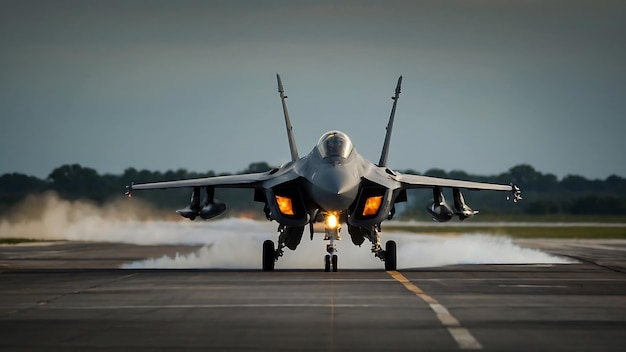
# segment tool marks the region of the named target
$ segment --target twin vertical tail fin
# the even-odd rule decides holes
[[[392,96],[393,103],[389,121],[386,130],[386,134],[382,151],[378,166],[382,167],[386,167],[387,163],[389,148],[396,108],[397,102],[399,98],[399,94],[401,93],[401,89],[402,75],[398,79],[397,85],[395,89],[395,93],[393,97]]]
[[[400,76],[397,83],[394,96],[392,97],[393,103],[391,112],[388,124],[386,128],[386,134],[382,151],[378,166],[383,167],[387,166],[387,162],[390,143],[397,102],[401,91],[402,76]],[[287,96],[284,94],[284,90],[281,78],[279,74],[277,74],[278,90],[281,100],[285,121],[292,162],[299,159],[292,126],[286,104],[286,100]]]
[[[282,83],[281,78],[279,74],[277,74],[278,87],[278,91],[280,95],[285,121],[290,150],[291,156],[292,161],[295,161],[299,159],[292,126],[290,120],[286,104],[286,100],[287,96],[284,93],[284,89]]]

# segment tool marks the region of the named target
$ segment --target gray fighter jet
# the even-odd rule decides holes
[[[267,219],[279,223],[277,247],[270,239],[263,243],[262,268],[266,271],[274,270],[276,261],[283,255],[285,246],[294,251],[301,241],[305,228],[308,224],[312,240],[314,223],[324,223],[327,254],[325,258],[325,271],[337,271],[337,259],[335,241],[340,239],[340,231],[344,223],[353,243],[359,247],[366,239],[372,243],[371,252],[385,263],[385,270],[395,270],[397,265],[396,245],[394,241],[387,241],[383,250],[378,234],[383,221],[392,219],[395,213],[395,204],[407,201],[407,189],[432,188],[433,199],[426,209],[436,221],[447,222],[455,215],[463,220],[476,214],[465,202],[461,189],[507,191],[515,202],[521,199],[521,192],[517,186],[465,181],[423,176],[402,174],[387,167],[387,160],[396,107],[401,90],[402,75],[398,80],[393,98],[393,104],[380,159],[377,165],[368,161],[357,152],[348,136],[341,131],[330,131],[322,135],[317,144],[307,156],[299,157],[285,100],[286,98],[280,77],[277,73],[278,87],[283,109],[292,161],[266,172],[128,185],[127,195],[131,196],[133,191],[138,190],[188,187],[193,189],[190,205],[176,212],[182,216],[193,220],[197,217],[208,219],[218,216],[226,210],[226,205],[214,197],[215,188],[249,188],[254,190],[254,200],[265,204],[264,210]],[[446,204],[442,188],[451,188],[454,200],[454,211]]]

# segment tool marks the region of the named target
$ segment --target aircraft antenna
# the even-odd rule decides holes
[[[402,77],[401,75],[398,79],[397,85],[395,89],[395,93],[393,97],[392,96],[393,103],[391,112],[388,124],[386,128],[386,134],[382,151],[380,159],[378,166],[383,167],[387,166],[387,162],[390,142],[393,125],[395,115],[396,107],[399,96],[401,92],[401,87]]]
[[[284,95],[284,90],[280,76],[277,72],[278,90],[280,96],[282,104],[286,126],[287,133],[291,155],[292,161],[295,161],[299,159],[297,148],[295,143],[295,139],[293,133],[293,128],[290,121],[289,115],[286,104],[286,100],[287,96]]]

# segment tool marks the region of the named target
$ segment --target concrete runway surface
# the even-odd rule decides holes
[[[388,272],[381,270],[341,270],[336,273],[308,270],[280,270],[270,273],[251,270],[116,270],[122,263],[160,255],[190,252],[198,248],[190,246],[138,246],[123,244],[64,242],[48,245],[0,246],[0,350],[5,351],[181,351],[404,351],[413,350],[436,351],[471,350],[511,351],[623,351],[626,345],[626,240],[520,240],[520,245],[576,258],[580,264],[556,265],[459,265]]]

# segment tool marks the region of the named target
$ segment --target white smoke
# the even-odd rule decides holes
[[[538,250],[523,248],[514,244],[510,238],[499,236],[469,234],[451,237],[444,237],[436,235],[424,235],[409,233],[380,234],[383,243],[387,240],[396,240],[398,248],[398,268],[432,267],[459,264],[555,264],[572,263],[569,260],[547,254]],[[165,256],[126,264],[123,268],[231,268],[254,269],[259,268],[262,259],[261,248],[264,239],[272,238],[271,233],[242,229],[229,235],[213,233],[207,234],[207,244],[194,253],[172,257]],[[317,269],[322,268],[326,242],[317,233],[311,242],[305,234],[299,247],[294,252],[285,248],[285,254],[276,264],[277,269],[286,268]],[[354,246],[348,237],[337,243],[340,268],[351,269],[380,269],[384,264],[370,253],[370,247],[367,241],[360,247]],[[227,228],[249,227],[249,221],[231,220],[223,220],[229,224]]]
[[[229,218],[211,221],[172,221],[150,220],[164,215],[153,212],[147,205],[135,200],[122,199],[103,206],[98,206],[87,202],[61,200],[54,193],[43,196],[27,200],[10,218],[0,220],[0,237],[18,237],[45,240],[61,240],[128,243],[142,245],[172,244],[181,245],[204,245],[192,254],[148,259],[125,264],[122,268],[259,268],[262,258],[261,247],[265,239],[277,240],[277,224],[271,222]],[[469,234],[457,236],[447,236],[396,232],[381,234],[381,242],[396,240],[398,247],[398,268],[431,267],[458,264],[518,264],[541,263],[571,263],[566,259],[553,256],[537,250],[524,248],[514,244],[510,238],[499,236]],[[277,263],[276,268],[305,268],[317,269],[322,268],[326,242],[322,240],[322,234],[316,234],[311,242],[306,230],[301,243],[295,252],[285,248],[285,254]],[[366,240],[362,247],[354,247],[345,228],[342,241],[337,242],[340,268],[383,268],[383,263],[370,252],[370,243]]]
[[[259,230],[259,223],[250,220],[228,219],[220,221],[205,222],[199,221],[193,222],[181,218],[174,214],[176,221],[154,219],[171,218],[169,214],[156,211],[147,204],[138,199],[118,199],[101,206],[83,200],[71,201],[60,199],[56,193],[50,192],[42,195],[29,197],[8,216],[0,220],[0,238],[25,238],[39,240],[59,240],[126,243],[139,245],[182,244],[194,245],[211,243],[207,237],[216,232],[225,236],[242,232],[247,233],[254,229]],[[232,220],[236,222],[235,226],[231,225]]]

